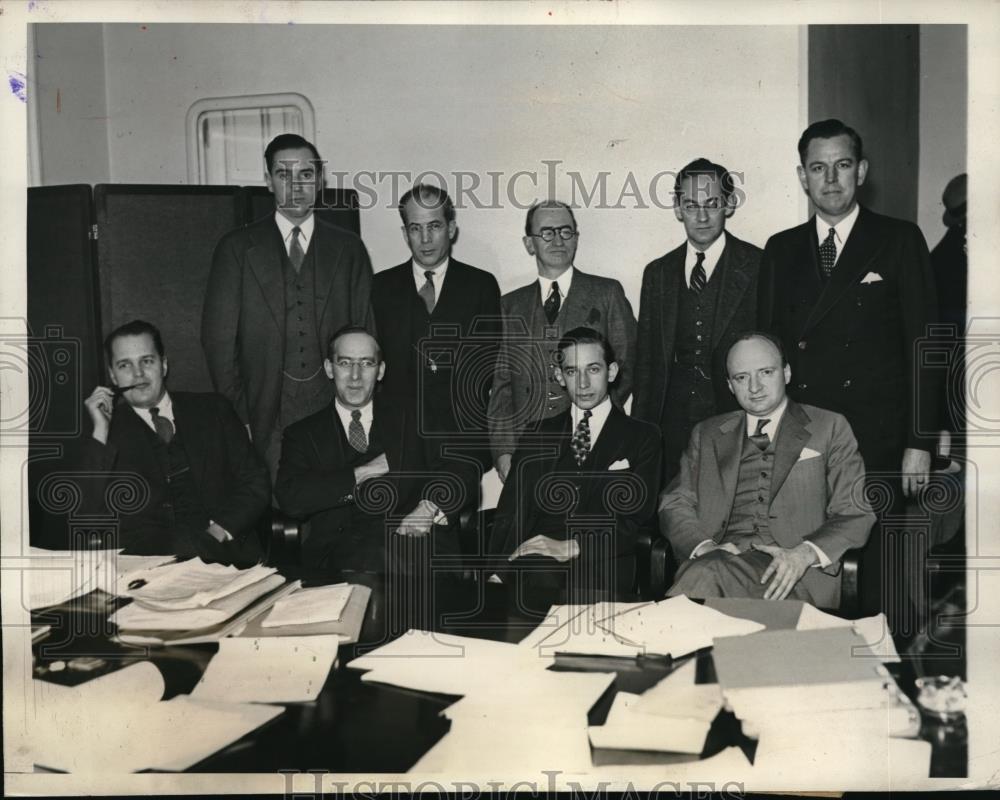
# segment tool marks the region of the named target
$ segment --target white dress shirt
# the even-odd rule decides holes
[[[176,432],[176,427],[172,407],[172,402],[169,393],[165,391],[164,395],[156,406],[158,408],[159,416],[170,421]],[[150,429],[156,432],[156,427],[149,409],[134,407],[132,408],[147,425]]]
[[[705,256],[703,263],[706,275],[706,282],[711,279],[712,275],[725,248],[725,234],[723,233],[707,248],[703,251]],[[688,241],[685,259],[685,284],[690,288],[692,275],[697,259],[698,250]]]
[[[834,239],[836,250],[835,265],[838,259],[859,215],[860,207],[856,203],[854,209],[842,220],[833,226],[826,222],[817,214],[815,218],[818,241],[821,245],[826,240],[831,226],[835,232]]]
[[[565,301],[570,289],[573,277],[574,267],[570,266],[561,273],[554,281],[550,279],[539,277],[539,283],[541,295],[541,299],[543,306],[550,293],[553,284],[558,284],[561,297],[561,301]]]
[[[314,231],[315,223],[314,213],[310,213],[308,217],[297,225],[300,229],[299,240],[303,253],[307,252]],[[290,251],[293,229],[296,225],[279,213],[275,211],[275,220],[283,239],[286,253],[290,255]]]
[[[433,281],[435,292],[435,300],[439,299],[441,290],[450,262],[450,258],[446,256],[444,260],[434,267],[424,267],[411,259],[411,263],[416,290],[419,292],[426,282],[426,277],[425,273],[430,270],[433,274]]]

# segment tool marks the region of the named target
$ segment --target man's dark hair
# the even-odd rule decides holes
[[[704,158],[699,158],[692,161],[682,168],[675,178],[674,193],[677,197],[681,194],[683,180],[690,178],[695,179],[699,176],[710,175],[718,180],[724,201],[728,202],[734,190],[734,183],[731,173],[724,167]],[[694,185],[698,185],[696,179]]]
[[[557,361],[561,366],[564,351],[572,346],[586,344],[600,344],[606,365],[616,362],[615,355],[612,347],[608,339],[595,329],[581,326],[566,332],[559,341],[557,347]]]
[[[445,220],[449,222],[455,221],[455,209],[452,201],[445,190],[434,185],[421,183],[413,187],[403,195],[398,206],[398,210],[404,226],[408,224],[405,209],[408,202],[412,199],[421,207],[427,209],[435,209],[443,205]]]
[[[782,368],[788,363],[783,346],[780,339],[774,335],[768,332],[751,330],[743,333],[731,344],[726,354],[727,373],[728,371],[728,358],[731,351],[738,343],[754,339],[762,339],[767,341],[775,347],[780,356]]]
[[[862,139],[856,131],[838,119],[828,119],[811,123],[802,134],[798,143],[798,151],[800,158],[800,163],[804,166],[809,144],[815,139],[828,139],[843,135],[850,137],[856,161],[860,161],[863,157]]]
[[[368,329],[361,325],[351,324],[346,324],[332,334],[328,342],[327,349],[327,358],[332,361],[334,359],[335,351],[334,346],[336,341],[343,336],[356,333],[362,333],[370,336],[375,340],[376,348],[376,354],[379,362],[383,361],[381,347],[377,338]]]
[[[569,212],[572,222],[574,230],[578,227],[571,207],[567,204],[563,202],[555,200],[545,200],[534,204],[527,211],[525,226],[525,235],[532,236],[532,225],[534,216],[537,211],[542,208],[564,208]]]
[[[287,149],[296,149],[303,148],[308,149],[313,153],[314,159],[317,163],[317,169],[322,170],[321,158],[316,147],[310,142],[300,135],[291,133],[285,133],[279,135],[270,141],[265,150],[264,157],[268,173],[273,175],[274,163],[274,158],[277,152]]]
[[[135,319],[111,331],[104,340],[104,352],[109,366],[111,366],[112,354],[112,346],[115,340],[130,336],[150,335],[153,341],[156,350],[161,359],[164,357],[165,352],[160,331],[152,324],[143,320]]]

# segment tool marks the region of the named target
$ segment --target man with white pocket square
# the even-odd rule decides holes
[[[878,511],[880,516],[902,511],[904,495],[914,496],[927,482],[938,419],[936,371],[922,362],[919,343],[938,316],[934,280],[925,239],[914,223],[878,214],[859,205],[856,194],[870,172],[858,133],[837,119],[812,123],[799,138],[799,181],[817,211],[805,224],[777,233],[768,240],[760,265],[758,323],[783,341],[795,378],[788,391],[797,401],[817,404],[844,415],[854,431],[871,488],[888,500]],[[887,545],[876,532],[862,555],[860,569],[862,611],[869,614],[882,610],[891,576],[906,568],[897,555],[882,552]]]
[[[863,493],[865,469],[849,424],[840,414],[792,401],[785,392],[792,373],[778,340],[766,333],[749,332],[731,346],[727,358],[728,384],[742,409],[710,418],[695,427],[687,450],[682,457],[680,473],[662,495],[659,508],[661,526],[681,566],[668,594],[695,597],[750,597],[780,600],[788,597],[835,609],[840,601],[840,560],[846,550],[864,546],[875,518]]]
[[[510,470],[498,503],[489,547],[501,574],[525,566],[544,582],[545,566],[568,565],[551,571],[565,576],[574,568],[578,579],[577,588],[585,592],[596,589],[622,595],[631,591],[634,575],[634,550],[637,531],[653,518],[660,479],[662,443],[656,426],[630,417],[610,401],[609,391],[620,370],[609,341],[595,329],[579,327],[567,332],[558,343],[555,376],[572,401],[569,410],[541,421],[523,435],[512,457]]]

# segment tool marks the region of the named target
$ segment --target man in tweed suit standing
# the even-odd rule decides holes
[[[488,412],[493,461],[502,480],[506,478],[518,438],[528,426],[567,411],[570,401],[556,378],[556,345],[565,332],[580,326],[592,328],[607,338],[616,354],[620,370],[611,399],[620,407],[630,395],[636,339],[636,319],[619,281],[585,273],[573,266],[579,235],[572,209],[564,203],[548,199],[528,209],[523,241],[528,254],[535,257],[538,280],[502,296],[503,335]]]

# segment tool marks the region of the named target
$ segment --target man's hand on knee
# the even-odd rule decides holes
[[[764,599],[784,600],[804,574],[817,559],[816,552],[808,544],[803,542],[791,549],[768,545],[754,543],[753,549],[763,552],[771,556],[772,560],[762,575],[760,583],[763,584],[772,578],[771,582],[765,592]]]

